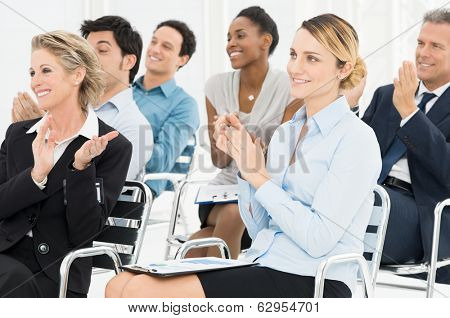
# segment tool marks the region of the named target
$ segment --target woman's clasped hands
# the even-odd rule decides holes
[[[257,189],[264,183],[270,179],[270,177],[266,169],[266,164],[263,150],[264,146],[260,138],[249,133],[241,123],[235,113],[218,116],[214,124],[214,139],[216,143],[216,147],[233,158],[237,165],[242,177],[250,183]]]

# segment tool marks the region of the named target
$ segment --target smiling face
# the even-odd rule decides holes
[[[175,29],[164,25],[155,31],[146,52],[146,67],[148,72],[160,75],[170,75],[175,74],[179,67],[184,65],[189,59],[187,55],[179,57],[179,55],[183,41],[182,35]]]
[[[39,107],[43,110],[50,110],[68,100],[72,100],[77,101],[78,95],[79,83],[81,83],[76,74],[70,74],[65,71],[58,58],[45,49],[37,49],[32,52],[31,59],[31,66],[29,70],[31,81],[31,89],[36,95]]]
[[[265,34],[261,34],[259,27],[249,19],[245,17],[239,17],[234,19],[229,28],[227,36],[228,43],[226,47],[227,54],[230,58],[231,65],[235,69],[239,69],[260,58],[268,56],[269,53],[263,54],[268,51],[267,44],[264,43]]]
[[[122,52],[115,39],[112,31],[100,31],[96,32],[90,32],[86,39],[94,50],[99,60],[105,75],[106,85],[106,91],[118,85],[122,84],[127,85],[129,80],[129,68],[124,67],[124,57],[122,56]]]
[[[422,27],[418,39],[418,44],[416,50],[416,65],[418,78],[423,81],[425,85],[429,90],[433,90],[449,82],[450,80],[450,24],[446,23],[437,23],[425,22]]]
[[[338,93],[340,82],[337,77],[343,71],[337,67],[337,58],[322,45],[305,29],[301,27],[296,34],[291,49],[289,62],[287,68],[291,82],[291,95],[297,98],[304,99],[308,105],[308,99],[327,99]]]

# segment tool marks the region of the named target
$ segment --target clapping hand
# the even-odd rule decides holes
[[[402,118],[403,119],[407,117],[414,112],[417,108],[414,98],[419,83],[416,75],[416,71],[414,66],[412,62],[405,61],[399,69],[399,77],[394,79],[394,84],[393,103]]]
[[[26,92],[22,93],[19,92],[16,97],[14,97],[13,101],[13,105],[11,113],[13,123],[16,122],[38,118],[43,116],[44,112],[40,109],[35,101]]]
[[[251,183],[255,188],[259,188],[263,183],[270,179],[265,166],[265,161],[261,139],[257,137],[253,142],[252,136],[248,133],[235,114],[226,115],[227,121],[231,124],[218,138],[216,143],[217,147],[232,157],[235,161],[241,173],[241,176]]]
[[[55,127],[52,115],[48,115],[48,116],[40,127],[38,131],[37,135],[32,144],[32,149],[34,160],[34,166],[31,172],[32,178],[37,182],[42,182],[46,177],[51,170],[53,166],[54,156],[54,151],[56,144],[55,142],[57,133],[54,128]],[[47,138],[45,138],[48,131],[49,131]]]
[[[89,166],[93,158],[94,158],[101,154],[106,148],[108,142],[117,137],[120,134],[116,131],[112,131],[100,137],[94,135],[91,140],[86,141],[74,155],[74,160],[73,167],[78,170],[83,170]]]

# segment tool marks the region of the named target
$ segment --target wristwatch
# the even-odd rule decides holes
[[[358,114],[359,112],[359,106],[358,104],[352,107],[350,107],[350,109],[353,113]]]

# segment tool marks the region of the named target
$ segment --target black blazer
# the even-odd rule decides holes
[[[411,179],[412,187],[419,213],[423,247],[424,247],[424,260],[429,260],[431,252],[432,236],[434,217],[434,210],[436,203],[450,197],[450,87],[445,91],[435,103],[427,115],[420,111],[415,114],[404,126],[400,128],[401,117],[393,104],[392,98],[394,89],[393,85],[387,85],[377,89],[369,106],[362,119],[375,131],[383,157],[397,134],[407,147],[407,155]],[[450,209],[446,208],[443,214],[440,240],[439,257],[450,257]]]
[[[32,143],[37,133],[25,134],[39,119],[12,124],[8,129],[0,151],[0,253],[13,246],[32,228],[35,254],[43,270],[54,281],[59,285],[59,268],[62,260],[66,254],[75,249],[92,246],[92,241],[102,229],[114,206],[124,184],[132,152],[132,145],[122,134],[110,141],[104,152],[95,158],[90,166],[81,172],[71,168],[75,152],[88,140],[81,135],[71,142],[48,175],[48,181],[44,190],[40,190],[31,178],[31,170],[34,164],[32,149]],[[87,258],[75,261],[71,268],[68,287],[72,292],[87,293],[90,283],[92,260]],[[103,180],[103,202],[97,201],[97,193],[94,182]],[[114,130],[99,119],[99,136]]]

